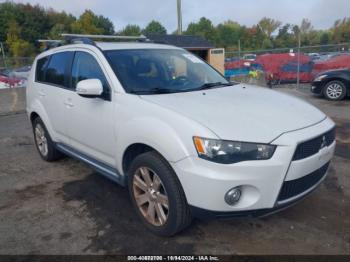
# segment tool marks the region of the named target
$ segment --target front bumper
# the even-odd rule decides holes
[[[311,83],[311,92],[317,94],[322,94],[324,83],[321,81],[315,81]]]
[[[279,202],[279,196],[284,182],[302,180],[302,178],[314,172],[329,163],[334,153],[335,142],[309,157],[296,161],[291,161],[298,143],[305,141],[320,135],[334,127],[334,123],[330,119],[326,118],[325,120],[313,126],[292,132],[286,133],[282,135],[272,143],[278,145],[274,155],[271,159],[262,161],[250,161],[227,165],[219,164],[201,159],[196,156],[189,157],[172,164],[173,167],[179,178],[182,185],[188,202],[195,216],[202,213],[206,216],[259,216],[280,210],[289,206],[302,198],[315,189],[319,183],[326,177],[326,170],[321,178],[305,190],[290,198]],[[226,203],[224,199],[226,192],[232,188],[238,186],[241,188],[242,194],[240,200],[235,205],[231,206]]]

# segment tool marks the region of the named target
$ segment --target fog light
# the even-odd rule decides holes
[[[231,189],[225,194],[225,200],[227,204],[232,205],[236,204],[239,200],[241,196],[241,191],[240,187],[236,187]]]

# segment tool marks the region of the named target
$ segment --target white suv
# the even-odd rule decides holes
[[[314,107],[296,98],[263,88],[229,82],[209,65],[185,50],[172,46],[150,43],[101,43],[63,45],[44,52],[35,59],[28,82],[27,91],[27,112],[32,124],[37,148],[42,158],[47,161],[56,160],[63,154],[82,160],[110,179],[128,188],[132,202],[139,217],[150,230],[161,235],[172,235],[189,225],[192,217],[219,217],[260,216],[275,212],[295,203],[316,188],[325,177],[335,146],[335,125],[331,119]]]

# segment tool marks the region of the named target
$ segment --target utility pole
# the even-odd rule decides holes
[[[299,88],[300,82],[300,56],[301,40],[301,36],[300,36],[301,34],[299,30],[298,37],[298,47],[297,62],[297,88]]]
[[[3,63],[6,69],[7,69],[6,59],[4,47],[2,42],[0,42],[0,47],[3,59]]]
[[[182,15],[181,0],[177,0],[177,11],[178,25],[177,34],[180,35],[182,34]]]
[[[239,61],[241,58],[241,43],[239,38],[238,40],[238,55]]]
[[[239,67],[239,71],[241,71],[241,39],[238,39],[238,59],[240,66]]]

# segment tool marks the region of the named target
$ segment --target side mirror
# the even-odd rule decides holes
[[[86,79],[88,80],[83,80],[78,82],[77,84],[76,91],[80,96],[90,98],[100,97],[103,91],[103,87],[102,82],[98,79]]]

